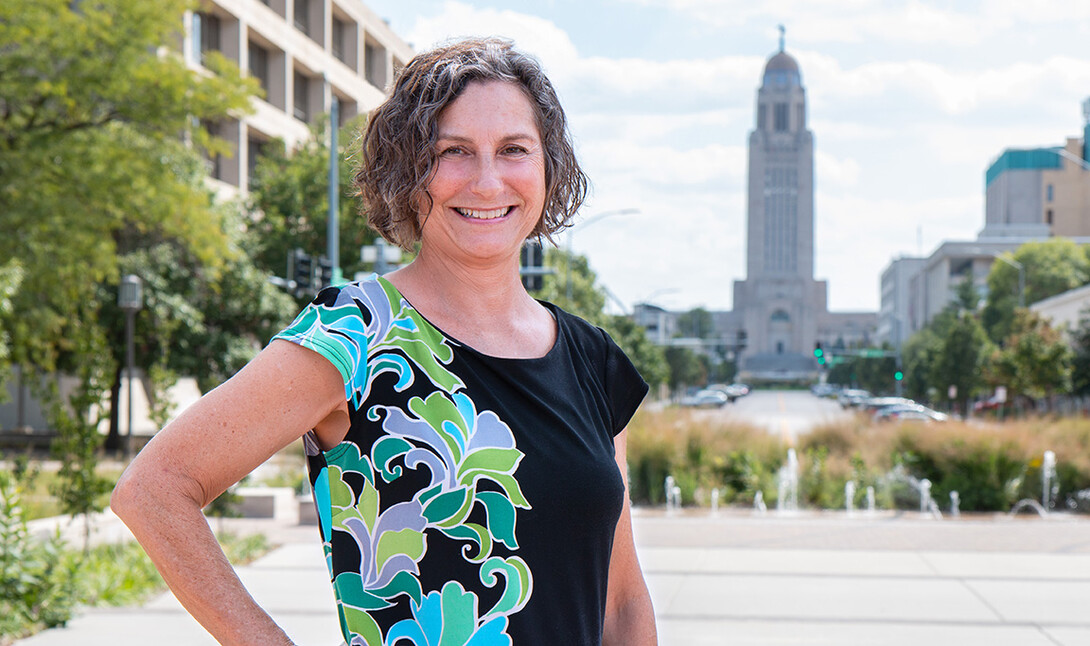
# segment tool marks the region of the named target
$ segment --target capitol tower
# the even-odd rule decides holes
[[[797,60],[785,51],[782,26],[779,51],[768,59],[757,95],[756,126],[749,136],[746,280],[734,281],[734,320],[748,335],[749,345],[743,360],[743,372],[755,378],[790,378],[810,373],[816,368],[813,352],[815,342],[844,344],[845,337],[855,342],[867,322],[827,312],[827,282],[814,280],[814,138],[807,126],[806,94]]]

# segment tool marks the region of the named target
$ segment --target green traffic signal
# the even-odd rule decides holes
[[[903,372],[899,370],[895,372],[894,377],[896,381],[902,381],[904,376]]]

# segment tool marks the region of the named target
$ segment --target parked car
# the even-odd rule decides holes
[[[929,422],[947,422],[950,416],[920,404],[896,404],[875,410],[874,417],[875,421],[910,420],[919,420]]]
[[[840,388],[834,384],[822,383],[818,383],[811,386],[810,391],[815,396],[825,398],[834,398],[839,394]]]
[[[845,389],[840,392],[837,398],[842,408],[854,408],[859,406],[863,400],[871,397],[871,393],[865,390],[857,389]]]
[[[732,400],[722,391],[710,389],[705,389],[699,391],[692,395],[684,398],[680,402],[682,406],[691,407],[720,407]]]
[[[874,411],[891,406],[901,405],[904,406],[912,406],[917,405],[915,401],[907,398],[899,397],[870,397],[860,402],[859,408],[866,411]]]
[[[745,384],[736,383],[728,385],[718,384],[709,385],[706,390],[711,390],[721,392],[726,395],[729,401],[733,402],[737,399],[744,396],[749,393],[749,388]]]

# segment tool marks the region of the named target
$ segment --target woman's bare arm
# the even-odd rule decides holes
[[[319,354],[286,341],[274,341],[234,377],[204,396],[154,437],[127,468],[113,492],[110,505],[141,543],[180,602],[222,644],[291,644],[290,639],[252,599],[228,562],[200,510],[261,463],[314,427],[323,445],[331,446],[341,439],[348,426],[343,380],[335,367]]]
[[[627,486],[626,433],[622,431],[615,440],[616,460],[625,484],[624,506],[616,527],[610,564],[603,643],[607,646],[653,646],[657,644],[657,634],[652,603],[637,557],[631,525],[631,511]]]

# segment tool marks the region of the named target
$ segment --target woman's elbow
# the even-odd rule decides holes
[[[122,475],[116,484],[111,494],[109,504],[113,513],[128,524],[134,513],[140,506],[138,501],[141,495],[142,484],[138,477],[134,477],[131,469],[127,469]]]

